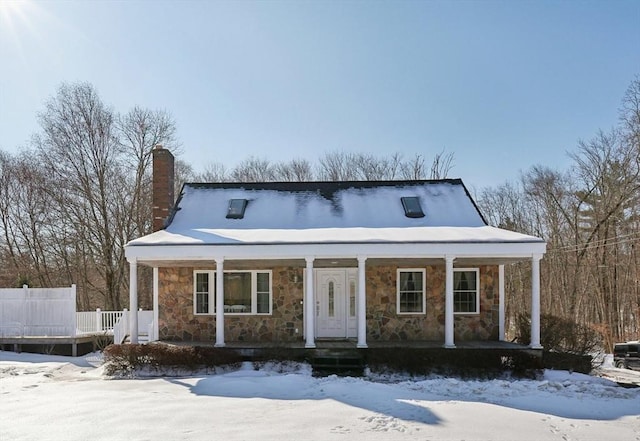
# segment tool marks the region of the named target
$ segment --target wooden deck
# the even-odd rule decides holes
[[[70,346],[71,350],[71,356],[75,357],[78,356],[78,346],[83,344],[87,345],[91,343],[93,352],[96,350],[96,337],[105,337],[104,333],[96,334],[87,333],[75,336],[32,336],[10,337],[0,337],[0,349],[5,350],[10,350],[14,352],[22,352],[25,345],[31,348],[45,348],[49,351],[34,351],[37,352],[48,352],[53,350],[57,347]]]

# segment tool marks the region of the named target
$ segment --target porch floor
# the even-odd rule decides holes
[[[357,348],[357,341],[353,339],[316,339],[316,348],[305,348],[305,341],[285,342],[243,342],[235,341],[227,342],[223,350],[238,354],[247,361],[285,360],[310,362],[315,373],[337,373],[345,369],[349,372],[362,372],[365,366],[375,369],[386,368],[419,373],[426,373],[438,368],[454,369],[464,372],[479,368],[501,370],[518,366],[527,369],[539,369],[542,361],[542,350],[510,342],[500,341],[459,341],[454,348],[443,348],[443,341],[370,341],[367,348]],[[159,343],[174,346],[195,346],[214,347],[214,341],[190,341],[184,342],[164,341]]]
[[[411,349],[441,349],[445,344],[441,341],[368,341],[368,349],[402,348]],[[274,348],[285,349],[305,349],[305,341],[285,342],[257,342],[229,341],[224,343],[226,348],[237,349],[270,349]],[[458,341],[454,349],[486,349],[533,350],[528,346],[506,341]],[[357,349],[357,339],[318,339],[315,341],[316,349]],[[213,346],[215,342],[211,341],[159,341],[161,343],[178,346]]]

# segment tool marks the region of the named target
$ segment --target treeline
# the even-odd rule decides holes
[[[446,178],[454,165],[454,154],[441,152],[429,160],[420,154],[406,159],[400,153],[382,157],[362,153],[328,152],[313,163],[301,158],[276,163],[264,158],[249,157],[230,169],[220,163],[211,163],[199,172],[180,159],[181,147],[177,139],[175,123],[169,113],[136,107],[122,114],[105,105],[91,84],[63,84],[38,116],[40,128],[28,148],[15,155],[0,151],[0,255],[4,264],[0,271],[0,286],[59,286],[74,283],[78,286],[78,308],[122,309],[128,305],[128,270],[122,246],[132,239],[151,232],[151,152],[154,145],[161,144],[176,154],[176,191],[183,182],[436,179]],[[542,262],[542,310],[598,329],[609,345],[616,340],[640,337],[640,284],[637,247],[640,239],[640,78],[632,81],[621,103],[619,125],[606,132],[600,132],[570,153],[572,163],[567,171],[538,165],[523,173],[520,180],[480,191],[476,199],[491,225],[540,236],[548,242],[548,251]],[[516,318],[528,311],[530,299],[530,264],[526,262],[506,266],[507,325],[512,337],[516,331]],[[140,306],[149,309],[151,301],[148,270],[140,268]]]
[[[571,164],[568,170],[558,170],[543,166],[535,166],[523,174],[519,181],[484,190],[479,197],[479,204],[490,224],[543,237],[547,242],[547,252],[541,264],[542,311],[593,327],[600,332],[609,351],[615,341],[640,338],[640,275],[639,271],[640,221],[640,78],[636,78],[625,92],[619,111],[619,124],[608,131],[601,131],[587,141],[581,141],[570,155]],[[507,267],[508,321],[511,330],[515,329],[517,316],[527,313],[530,303],[529,263],[523,263]]]

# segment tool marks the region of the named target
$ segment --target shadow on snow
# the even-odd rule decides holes
[[[417,381],[406,381],[392,384],[374,382],[363,378],[311,377],[308,372],[282,373],[254,370],[246,366],[240,370],[228,374],[208,376],[198,380],[196,384],[190,384],[178,378],[165,378],[169,382],[189,389],[194,395],[234,398],[259,398],[275,400],[332,400],[402,420],[434,425],[443,423],[442,419],[429,408],[431,403],[446,401],[474,402],[572,419],[603,420],[615,420],[625,416],[636,416],[640,398],[640,392],[618,387],[615,383],[604,380],[596,382],[557,382],[525,380],[501,381],[467,381],[452,379]],[[595,394],[590,388],[596,388]]]
[[[374,383],[358,378],[344,378],[336,379],[336,377],[316,378],[300,373],[280,374],[258,371],[241,370],[233,373],[217,376],[210,376],[200,379],[194,386],[176,378],[171,379],[167,378],[169,382],[186,387],[195,395],[234,398],[259,398],[275,400],[332,400],[406,421],[412,421],[427,424],[439,424],[442,420],[430,410],[423,398],[423,394],[397,388],[393,385]]]

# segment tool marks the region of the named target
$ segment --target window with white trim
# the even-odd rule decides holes
[[[454,286],[453,290],[454,304],[454,314],[479,314],[479,270],[476,268],[456,268],[454,271]]]
[[[211,272],[196,271],[194,274],[194,314],[212,314],[214,309],[213,300],[214,299],[213,292],[213,288],[210,283],[210,280],[215,280],[211,276]]]
[[[425,288],[426,282],[426,269],[397,269],[397,314],[424,314],[426,311],[426,292]]]
[[[271,271],[267,270],[259,271],[224,271],[224,314],[254,315],[259,314],[271,315],[272,307]],[[194,315],[215,314],[216,294],[216,271],[194,271]]]

